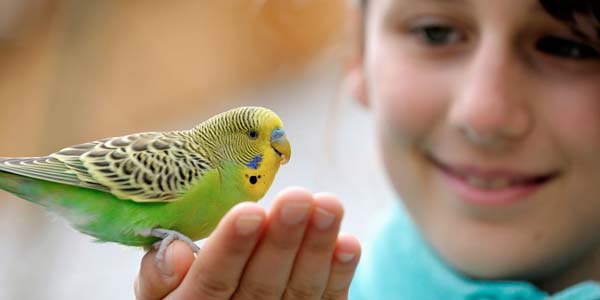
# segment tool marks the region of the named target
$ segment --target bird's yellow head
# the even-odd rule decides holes
[[[235,177],[238,176],[244,182],[241,186],[242,192],[248,196],[249,200],[256,201],[263,197],[272,183],[280,165],[287,163],[291,155],[291,148],[283,127],[283,122],[273,111],[260,107],[240,107],[215,116],[197,127],[196,131],[207,144],[212,143],[209,147],[211,151],[210,156],[222,166],[234,165],[236,170],[240,170],[241,174],[231,174]]]

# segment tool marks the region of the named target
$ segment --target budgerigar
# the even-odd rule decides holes
[[[279,117],[269,109],[257,107],[241,107],[217,115],[189,130],[181,131],[140,133],[106,139],[69,147],[44,157],[0,158],[0,188],[39,205],[67,219],[74,228],[99,240],[135,246],[155,246],[158,250],[157,259],[161,259],[168,245],[175,239],[182,239],[197,251],[197,246],[192,242],[207,237],[231,206],[243,201],[258,201],[269,189],[280,166],[290,160],[291,148]]]

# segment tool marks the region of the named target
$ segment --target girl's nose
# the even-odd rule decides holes
[[[523,81],[527,76],[521,76],[525,70],[518,61],[518,57],[510,51],[510,46],[490,41],[481,41],[474,52],[472,57],[466,61],[464,77],[457,80],[457,89],[450,105],[449,118],[453,127],[470,142],[480,146],[491,147],[505,146],[525,137],[531,129],[532,121],[527,101],[527,82]]]

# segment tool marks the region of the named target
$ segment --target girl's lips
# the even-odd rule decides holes
[[[530,195],[558,176],[559,172],[552,172],[541,174],[534,174],[504,169],[486,169],[470,166],[455,166],[447,165],[430,156],[430,160],[435,167],[440,170],[446,179],[450,187],[455,191],[459,198],[466,202],[481,205],[505,205],[525,200]]]

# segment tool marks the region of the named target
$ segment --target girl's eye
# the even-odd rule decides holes
[[[411,33],[416,35],[426,43],[433,46],[442,46],[448,44],[455,43],[461,41],[463,38],[460,32],[456,29],[450,26],[442,25],[424,25],[415,27],[410,30]]]
[[[249,130],[247,133],[248,136],[252,139],[256,139],[258,136],[258,132],[255,130]]]
[[[538,50],[549,55],[571,59],[579,60],[584,59],[591,59],[600,58],[600,53],[592,47],[583,43],[553,36],[548,36],[540,39],[535,45]]]

